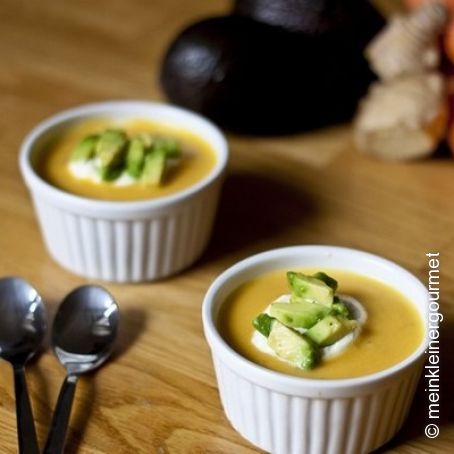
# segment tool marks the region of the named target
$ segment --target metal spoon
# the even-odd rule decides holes
[[[52,328],[52,346],[56,355],[67,371],[67,375],[61,388],[44,452],[46,454],[58,454],[63,452],[68,424],[77,381],[81,374],[91,371],[105,362],[112,352],[118,326],[119,314],[118,307],[112,296],[102,287],[91,285],[85,285],[77,288],[67,295],[58,309]]]
[[[41,297],[33,287],[22,279],[15,277],[0,278],[0,357],[11,363],[14,373],[14,378],[16,402],[16,410],[19,452],[25,454],[38,454],[39,450],[25,376],[25,364],[37,351],[41,345],[47,328],[47,315]]]

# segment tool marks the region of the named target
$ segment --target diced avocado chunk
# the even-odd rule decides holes
[[[303,369],[312,369],[318,361],[320,357],[320,353],[317,347],[306,337],[281,323],[276,319],[272,324],[270,333],[268,337],[268,344],[276,354],[280,358],[288,362],[294,366]]]
[[[77,144],[72,153],[71,158],[72,161],[87,161],[93,158],[95,154],[96,146],[99,139],[99,135],[89,135],[84,138]]]
[[[116,179],[121,175],[122,171],[122,169],[117,167],[118,168],[101,168],[99,171],[100,176],[103,181],[112,181]]]
[[[179,145],[176,139],[172,138],[157,138],[153,144],[153,148],[157,150],[163,150],[167,158],[178,158],[180,155],[180,150]]]
[[[305,332],[306,336],[322,347],[334,344],[336,342],[343,337],[351,332],[357,326],[357,322],[353,320],[348,320],[332,315],[328,315],[321,320],[307,331]]]
[[[139,134],[134,138],[138,138],[141,140],[145,147],[147,149],[151,148],[155,140],[155,138],[149,133],[144,132]]]
[[[333,314],[346,319],[350,319],[351,315],[346,305],[337,297],[335,297],[334,302],[332,305],[332,312]]]
[[[313,275],[313,277],[318,279],[322,281],[326,284],[333,289],[334,292],[336,292],[338,285],[338,284],[337,280],[336,280],[325,273],[323,272],[318,272]]]
[[[327,306],[332,306],[334,296],[334,292],[332,288],[320,279],[297,272],[288,271],[287,274],[287,278],[293,294],[296,297],[306,301],[318,303]]]
[[[108,169],[113,169],[117,167],[121,167],[123,163],[125,149],[127,142],[127,136],[123,130],[108,129],[102,133],[96,147],[96,154],[99,161],[99,166],[101,171]]]
[[[272,324],[274,320],[275,319],[269,316],[269,315],[265,313],[260,313],[253,321],[253,325],[256,330],[266,337],[268,337],[270,333]]]
[[[129,143],[128,148],[126,154],[126,168],[127,172],[131,177],[135,178],[139,178],[142,172],[144,164],[145,156],[145,145],[142,139],[138,137],[132,139]]]
[[[166,156],[164,151],[160,149],[153,149],[150,153],[146,155],[141,179],[145,184],[154,185],[159,185],[162,181],[165,169],[166,161]]]
[[[321,319],[329,313],[330,309],[326,306],[316,303],[312,303],[305,301],[300,302],[290,303],[284,303],[276,302],[271,304],[270,311],[270,315],[289,327],[309,328],[315,324]]]

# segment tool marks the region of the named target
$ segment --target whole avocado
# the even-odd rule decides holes
[[[243,133],[262,134],[280,134],[310,129],[348,120],[355,111],[358,99],[364,94],[370,82],[374,77],[362,55],[364,45],[381,26],[381,21],[364,21],[363,15],[356,14],[336,23],[336,28],[332,23],[326,31],[327,23],[316,31],[304,32],[289,26],[280,26],[250,17],[238,7],[239,1],[234,9],[240,14],[211,18],[195,23],[181,32],[168,49],[162,65],[161,82],[166,93],[171,101],[204,114],[223,127]],[[377,18],[374,12],[371,18]]]

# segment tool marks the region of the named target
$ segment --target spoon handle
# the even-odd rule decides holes
[[[25,368],[22,366],[13,366],[14,372],[15,395],[16,403],[16,411],[18,435],[19,451],[20,454],[39,454],[39,448],[33,419],[33,415],[29,398],[25,375]]]
[[[78,377],[77,375],[67,375],[60,391],[56,407],[53,416],[50,430],[44,451],[44,454],[59,454],[63,453],[67,429],[70,417],[72,405],[75,393],[76,385]]]

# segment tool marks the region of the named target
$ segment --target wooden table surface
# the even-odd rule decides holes
[[[442,282],[442,395],[441,435],[432,441],[424,436],[428,404],[422,381],[412,411],[400,434],[383,450],[403,453],[454,452],[453,402],[454,358],[454,162],[448,155],[413,163],[383,163],[360,155],[353,147],[349,125],[286,138],[247,138],[230,135],[231,159],[212,240],[204,256],[187,271],[161,282],[133,285],[104,284],[119,301],[122,319],[118,349],[114,359],[94,374],[79,381],[66,450],[70,453],[200,453],[244,454],[259,452],[230,427],[220,404],[209,351],[203,335],[200,312],[202,299],[212,280],[229,265],[256,252],[282,246],[319,243],[349,246],[370,251],[396,261],[427,282],[427,252],[439,252]],[[25,134],[41,119],[66,108],[100,100],[135,98],[151,100],[164,99],[157,80],[162,53],[179,28],[198,18],[228,10],[229,2],[222,0],[203,2],[195,0],[100,0],[96,2],[45,0],[1,0],[0,9],[0,275],[18,275],[30,281],[41,293],[52,317],[60,300],[73,288],[88,282],[61,268],[46,254],[30,200],[18,170],[18,148]],[[44,444],[64,370],[48,349],[26,367],[40,445]],[[0,453],[17,453],[14,394],[11,367],[5,362],[0,362]]]

